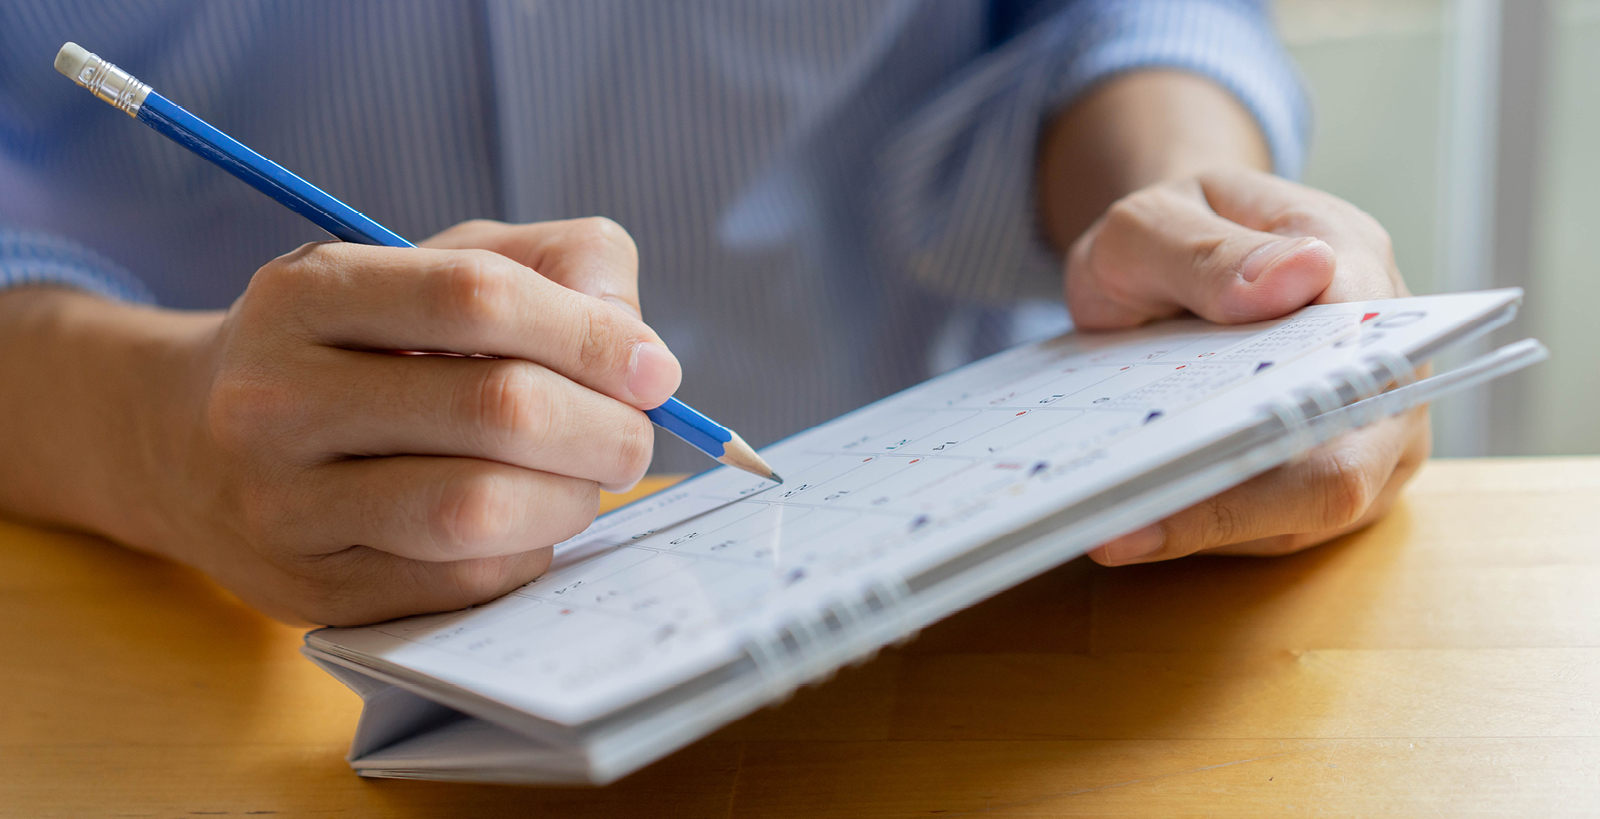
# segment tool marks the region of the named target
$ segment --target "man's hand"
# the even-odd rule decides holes
[[[540,575],[550,563],[550,546],[584,529],[597,512],[599,488],[629,486],[642,476],[651,458],[654,432],[644,413],[677,390],[680,365],[638,313],[636,250],[626,232],[606,219],[517,226],[474,221],[445,232],[417,250],[326,243],[307,245],[260,268],[243,296],[224,314],[186,314],[116,305],[63,290],[5,294],[0,305],[19,309],[12,330],[31,326],[41,354],[94,376],[51,379],[20,355],[6,359],[66,416],[99,406],[119,406],[128,416],[77,455],[80,474],[106,473],[99,486],[78,488],[65,475],[50,492],[35,492],[14,474],[0,474],[0,505],[29,516],[90,528],[203,569],[257,608],[284,620],[345,625],[459,607],[493,598]],[[29,419],[42,436],[90,435],[101,421]],[[3,442],[34,462],[71,461],[72,443],[34,453],[16,441]]]
[[[1279,317],[1308,304],[1407,296],[1384,230],[1368,215],[1338,198],[1261,172],[1271,165],[1268,145],[1250,112],[1223,87],[1192,73],[1157,68],[1130,72],[1102,84],[1055,118],[1043,134],[1037,167],[1039,213],[1046,238],[1067,256],[1065,289],[1069,311],[1081,329],[1118,329],[1189,312],[1217,322],[1238,323]],[[1431,449],[1426,409],[1419,409],[1338,438],[1301,461],[1272,471],[1161,522],[1103,545],[1089,553],[1099,563],[1114,565],[1162,560],[1195,553],[1280,554],[1305,548],[1366,525],[1382,515]]]
[[[1408,295],[1393,258],[1388,235],[1370,216],[1336,197],[1256,171],[1240,169],[1207,173],[1146,188],[1119,200],[1074,243],[1068,255],[1065,289],[1068,307],[1078,327],[1088,330],[1122,329],[1187,312],[1224,324],[1277,318],[1307,304],[1376,299]],[[1427,410],[1417,409],[1338,438],[1296,463],[1273,470],[1154,525],[1109,542],[1090,552],[1091,558],[1107,566],[1163,560],[1199,552],[1268,555],[1293,552],[1365,526],[1380,517],[1431,450]]]

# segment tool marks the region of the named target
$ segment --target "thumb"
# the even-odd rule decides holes
[[[1067,261],[1066,302],[1076,324],[1086,330],[1125,328],[1188,311],[1213,322],[1233,324],[1277,318],[1314,301],[1333,281],[1336,257],[1331,247],[1320,239],[1258,232],[1214,213],[1197,183],[1190,181],[1144,189],[1119,201],[1074,244]]]

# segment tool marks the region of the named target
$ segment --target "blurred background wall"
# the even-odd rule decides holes
[[[1376,216],[1390,231],[1401,270],[1416,294],[1499,286],[1523,286],[1528,294],[1518,325],[1494,336],[1497,343],[1532,334],[1552,348],[1552,359],[1520,377],[1502,380],[1474,395],[1448,398],[1435,408],[1436,448],[1440,455],[1600,453],[1600,138],[1600,0],[1274,0],[1281,33],[1305,73],[1316,111],[1316,127],[1305,182],[1345,197]]]

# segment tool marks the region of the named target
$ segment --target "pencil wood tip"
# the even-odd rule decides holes
[[[732,439],[724,444],[724,455],[716,460],[722,463],[781,484],[782,480],[777,474],[737,433],[732,433]]]

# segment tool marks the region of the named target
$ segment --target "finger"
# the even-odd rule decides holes
[[[1414,411],[1346,434],[1316,450],[1302,460],[1265,473],[1146,528],[1114,540],[1089,552],[1092,559],[1104,565],[1122,565],[1165,560],[1239,543],[1299,533],[1328,533],[1350,529],[1367,515],[1417,435],[1426,436],[1426,418]]]
[[[1197,182],[1191,181],[1149,188],[1121,200],[1077,242],[1069,255],[1065,289],[1069,310],[1080,327],[1087,329],[1124,328],[1187,311],[1219,323],[1241,323],[1279,317],[1311,302],[1327,288],[1336,270],[1333,250],[1323,241],[1310,237],[1285,237],[1250,229],[1220,216],[1209,208]]]
[[[619,306],[637,317],[641,315],[637,283],[638,253],[631,236],[617,223],[603,216],[578,219],[521,224],[511,224],[487,220],[475,220],[457,225],[423,242],[421,246],[443,248],[481,248],[498,253],[535,270],[557,284]]]
[[[1427,431],[1425,415],[1424,426],[1420,433],[1413,436],[1394,471],[1376,499],[1361,518],[1349,526],[1324,532],[1311,532],[1277,536],[1241,542],[1207,550],[1207,554],[1263,556],[1275,556],[1293,553],[1337,538],[1367,527],[1385,515],[1398,499],[1400,492],[1431,454],[1431,437]]]
[[[1405,481],[1391,478],[1367,512],[1361,518],[1347,526],[1331,530],[1274,536],[1235,543],[1204,550],[1200,554],[1267,557],[1289,555],[1325,543],[1367,527],[1386,514],[1396,498]]]
[[[504,556],[442,562],[412,560],[360,545],[336,553],[307,558],[289,567],[296,576],[287,592],[307,601],[299,607],[298,618],[333,626],[361,625],[417,614],[451,611],[493,600],[539,577],[548,569],[553,551],[546,547]]]
[[[517,358],[538,363],[590,388],[643,409],[657,406],[676,391],[682,374],[678,363],[653,331],[636,317],[604,302],[563,287],[492,251],[375,247],[328,242],[304,247],[265,266],[250,286],[267,317],[292,320],[300,333],[316,343],[343,348],[445,352]]]
[[[308,470],[277,520],[264,521],[308,554],[330,554],[358,544],[402,557],[434,563],[504,556],[553,545],[576,535],[589,525],[598,511],[599,488],[594,482],[470,458],[400,456],[335,462]]]
[[[653,452],[653,429],[645,414],[528,361],[444,356],[403,356],[328,349],[319,361],[297,365],[311,370],[301,376],[325,384],[322,405],[307,411],[296,426],[312,458],[411,455],[462,456],[497,461],[514,466],[617,486],[631,485],[646,472]]]
[[[1380,299],[1409,294],[1394,259],[1389,235],[1373,217],[1337,196],[1251,169],[1231,168],[1202,174],[1197,178],[1208,204],[1219,216],[1255,230],[1286,236],[1315,236],[1329,243],[1337,257],[1337,271],[1328,288],[1315,301],[1325,303]]]

